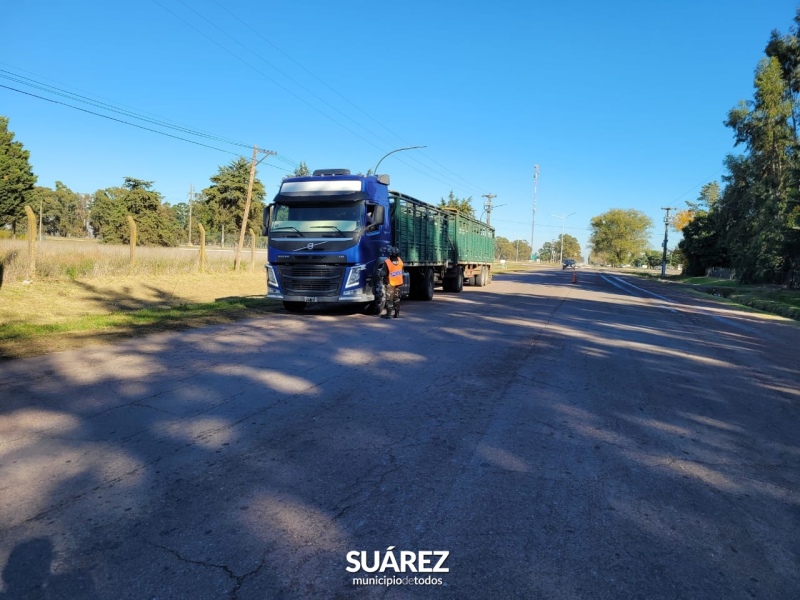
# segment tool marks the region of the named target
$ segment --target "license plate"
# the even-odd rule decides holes
[[[305,297],[304,300],[306,302],[317,302],[317,297]]]

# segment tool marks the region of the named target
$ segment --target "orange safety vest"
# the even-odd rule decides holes
[[[397,258],[397,264],[393,263],[388,257],[385,261],[387,268],[388,274],[389,286],[396,287],[402,286],[403,282],[403,263],[401,259]]]

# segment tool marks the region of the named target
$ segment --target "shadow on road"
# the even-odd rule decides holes
[[[649,299],[634,299],[588,275],[579,294],[564,272],[504,275],[505,291],[466,287],[462,294],[443,294],[431,302],[404,302],[404,318],[387,322],[343,308],[300,315],[278,313],[232,326],[155,336],[114,346],[0,364],[0,476],[17,487],[1,489],[0,542],[5,597],[61,585],[109,599],[130,588],[140,597],[158,597],[165,587],[191,598],[336,597],[402,597],[402,591],[353,587],[344,556],[352,550],[453,548],[447,589],[414,589],[419,597],[791,597],[800,587],[796,563],[800,548],[790,532],[798,528],[798,387],[792,358],[777,356],[761,337],[736,328],[704,329],[690,306],[678,314]],[[55,542],[34,531],[61,531]]]

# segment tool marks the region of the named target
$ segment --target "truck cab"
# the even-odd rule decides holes
[[[353,175],[345,169],[315,170],[312,176],[285,178],[273,201],[264,211],[262,234],[268,236],[267,297],[282,300],[288,311],[301,312],[309,303],[371,303],[376,300],[373,279],[376,263],[383,248],[391,243],[391,232],[389,220],[388,175]]]

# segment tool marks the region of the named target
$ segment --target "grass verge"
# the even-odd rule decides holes
[[[230,322],[277,310],[282,304],[264,298],[265,282],[263,273],[238,273],[194,274],[180,276],[135,278],[129,277],[79,281],[40,281],[30,285],[6,284],[0,290],[0,360],[27,357],[51,352],[116,341],[147,334]]]
[[[717,279],[708,277],[686,277],[678,275],[667,276],[666,281],[680,285],[685,288],[701,294],[723,298],[736,304],[794,320],[800,321],[800,290],[790,290],[782,286],[768,285],[743,284],[730,280]],[[649,278],[661,278],[648,273],[636,273]]]

